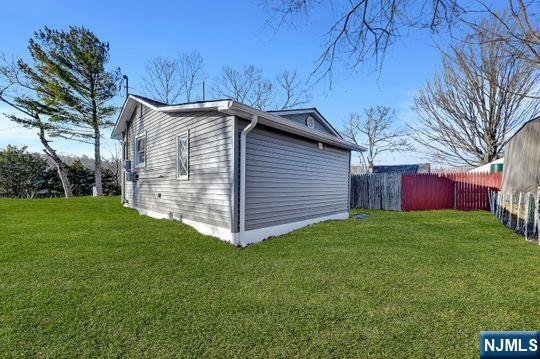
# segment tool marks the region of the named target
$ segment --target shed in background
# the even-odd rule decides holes
[[[507,142],[505,148],[505,160],[503,174],[503,191],[508,193],[531,192],[535,193],[540,185],[540,116],[525,123]]]

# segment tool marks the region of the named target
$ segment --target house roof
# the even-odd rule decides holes
[[[132,94],[134,95],[129,95],[131,96],[145,102],[146,103],[151,104],[156,107],[166,106],[168,105],[162,102],[145,97],[138,95]]]
[[[373,173],[430,173],[430,164],[422,164],[398,165],[382,165],[373,167]]]
[[[171,105],[167,105],[160,102],[137,95],[130,94],[124,103],[111,135],[112,139],[122,139],[122,132],[126,129],[126,124],[137,104],[141,103],[158,112],[171,113],[201,111],[208,111],[213,110],[247,119],[254,115],[258,116],[258,123],[287,132],[345,149],[357,151],[366,151],[364,147],[344,140],[340,137],[314,130],[291,121],[274,113],[262,111],[231,99],[226,99],[207,101],[200,101]]]
[[[276,114],[281,115],[304,114],[308,114],[312,115],[318,119],[330,132],[339,137],[342,138],[341,134],[334,128],[318,110],[317,108],[313,107],[311,108],[292,109],[284,110],[277,110],[267,111],[267,112]]]

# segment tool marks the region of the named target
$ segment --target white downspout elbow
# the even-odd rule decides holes
[[[254,129],[257,124],[258,120],[258,115],[252,115],[250,124],[244,128],[241,133],[240,144],[240,202],[239,207],[240,211],[239,218],[239,244],[241,246],[245,245],[242,242],[244,236],[245,228],[245,224],[246,192],[246,139],[247,135],[250,131]]]

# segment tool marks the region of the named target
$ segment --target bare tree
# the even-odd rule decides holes
[[[274,90],[273,85],[270,81],[263,78],[261,69],[252,65],[244,67],[241,72],[228,66],[223,67],[223,72],[216,80],[213,87],[214,96],[221,97],[231,98],[240,102],[248,104],[259,109],[264,109],[270,106],[274,100]]]
[[[481,31],[473,35],[480,41],[452,46],[450,53],[443,53],[441,73],[435,75],[434,79],[428,82],[415,98],[413,109],[419,114],[419,123],[411,125],[415,140],[436,160],[457,166],[485,164],[501,157],[503,153],[503,146],[509,135],[519,124],[538,114],[538,103],[528,98],[535,90],[539,77],[534,65],[520,56],[520,51],[514,52],[508,50],[505,42],[499,41],[495,31]],[[483,25],[482,28],[498,26],[492,23]]]
[[[180,80],[182,72],[179,61],[180,60],[161,57],[155,57],[147,62],[145,68],[145,74],[142,79],[143,81],[143,91],[148,96],[156,99],[166,104],[173,104],[179,99],[182,94],[183,88],[182,84]]]
[[[6,104],[18,112],[15,114],[4,114],[8,119],[26,128],[32,129],[36,129],[38,137],[44,148],[43,151],[55,165],[58,174],[63,187],[65,198],[73,197],[72,187],[67,175],[67,167],[56,151],[50,144],[51,140],[47,137],[56,136],[63,132],[60,124],[50,120],[51,111],[50,104],[43,103],[36,93],[36,86],[40,85],[33,82],[25,76],[16,62],[7,60],[3,54],[0,54],[0,59],[2,63],[0,66],[0,101]]]
[[[382,106],[376,106],[365,110],[363,117],[357,113],[351,113],[345,123],[342,135],[346,138],[357,144],[365,146],[368,151],[359,153],[359,158],[362,165],[366,171],[371,172],[375,161],[380,154],[387,152],[402,152],[412,150],[412,146],[407,139],[407,134],[405,130],[395,128],[395,123],[397,117],[395,111],[388,107]]]
[[[308,89],[303,84],[298,75],[297,71],[292,71],[284,70],[277,75],[276,80],[279,92],[284,92],[281,96],[281,106],[278,107],[282,110],[285,110],[297,107],[308,103],[310,97]]]
[[[259,109],[276,108],[282,110],[290,109],[307,103],[310,97],[308,88],[298,75],[297,71],[291,71],[285,70],[279,73],[275,78],[275,82],[265,78],[262,73],[262,69],[251,65],[245,67],[240,71],[228,66],[223,67],[223,72],[215,81],[213,87],[214,96],[221,97],[231,98],[247,104]]]
[[[185,95],[185,98],[188,103],[193,99],[193,92],[196,88],[200,87],[205,78],[204,69],[204,61],[202,56],[197,52],[195,51],[190,53],[184,53],[180,54],[178,62],[180,66],[180,75],[179,79],[182,91]]]
[[[190,53],[184,52],[179,54],[177,58],[156,57],[148,61],[145,68],[145,74],[143,77],[143,90],[146,95],[156,99],[166,104],[172,104],[178,102],[183,97],[185,101],[189,102],[194,98],[193,93],[196,88],[200,87],[205,78],[204,69],[204,60],[200,53],[194,51]]]

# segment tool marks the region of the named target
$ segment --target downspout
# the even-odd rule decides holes
[[[257,125],[258,119],[258,115],[252,115],[250,124],[244,128],[241,133],[240,144],[240,202],[239,207],[240,211],[239,218],[239,235],[238,244],[242,247],[242,241],[244,236],[245,228],[245,199],[246,201],[245,195],[246,183],[245,179],[246,171],[246,138],[248,133]]]

